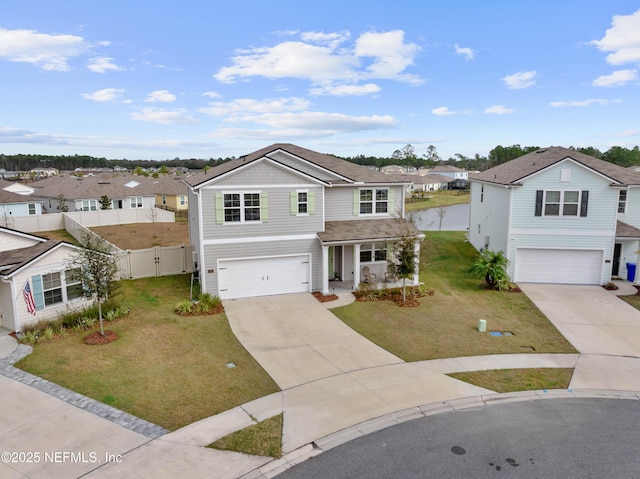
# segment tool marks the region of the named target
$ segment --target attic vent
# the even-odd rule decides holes
[[[545,149],[540,149],[542,150],[537,150],[536,153],[538,154],[543,153],[549,150]]]
[[[111,183],[109,182],[98,182],[99,185],[108,185]]]

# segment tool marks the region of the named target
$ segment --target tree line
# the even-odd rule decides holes
[[[8,155],[0,154],[0,168],[10,171],[28,171],[35,168],[55,168],[59,170],[73,170],[77,168],[104,168],[123,167],[129,170],[166,167],[182,167],[195,170],[214,166],[231,160],[236,157],[199,159],[136,160],[122,159],[110,159],[81,155],[59,155],[23,154]],[[442,165],[452,165],[463,169],[482,171],[536,150],[541,147],[516,145],[506,146],[498,145],[485,156],[475,154],[473,158],[458,153],[445,160],[440,157],[434,145],[429,145],[424,153],[419,154],[410,143],[386,157],[359,155],[351,157],[338,157],[357,164],[376,167],[381,167],[392,164],[418,168],[423,167],[427,168]],[[580,148],[568,147],[580,152],[624,167],[640,165],[640,148],[636,146],[632,148],[615,146],[603,152],[594,147]]]

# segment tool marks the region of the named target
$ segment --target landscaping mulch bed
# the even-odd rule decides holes
[[[183,317],[187,317],[204,316],[214,315],[222,313],[225,311],[223,305],[220,305],[208,311],[204,312],[196,312],[182,313],[176,310],[176,314],[177,314]]]
[[[103,335],[100,334],[100,331],[96,331],[90,334],[83,338],[83,342],[88,345],[102,345],[107,344],[114,341],[118,339],[118,335],[113,331],[105,330]]]
[[[323,303],[326,302],[333,301],[338,299],[338,296],[334,294],[325,295],[319,292],[312,292],[313,296],[319,301]]]

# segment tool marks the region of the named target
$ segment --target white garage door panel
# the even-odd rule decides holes
[[[568,250],[519,248],[516,253],[515,276],[514,281],[519,282],[570,284],[602,284],[603,252],[598,250]]]
[[[298,255],[294,256],[265,258],[249,258],[233,260],[220,260],[219,265],[219,296],[223,299],[230,299],[246,297],[293,293],[309,291],[310,256],[306,255]]]

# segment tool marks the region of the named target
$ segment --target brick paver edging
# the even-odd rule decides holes
[[[0,359],[0,374],[6,377],[32,387],[77,407],[152,439],[158,438],[170,432],[159,426],[75,392],[44,379],[26,372],[14,367],[13,364],[32,352],[32,347],[20,343],[13,352],[5,358]]]

